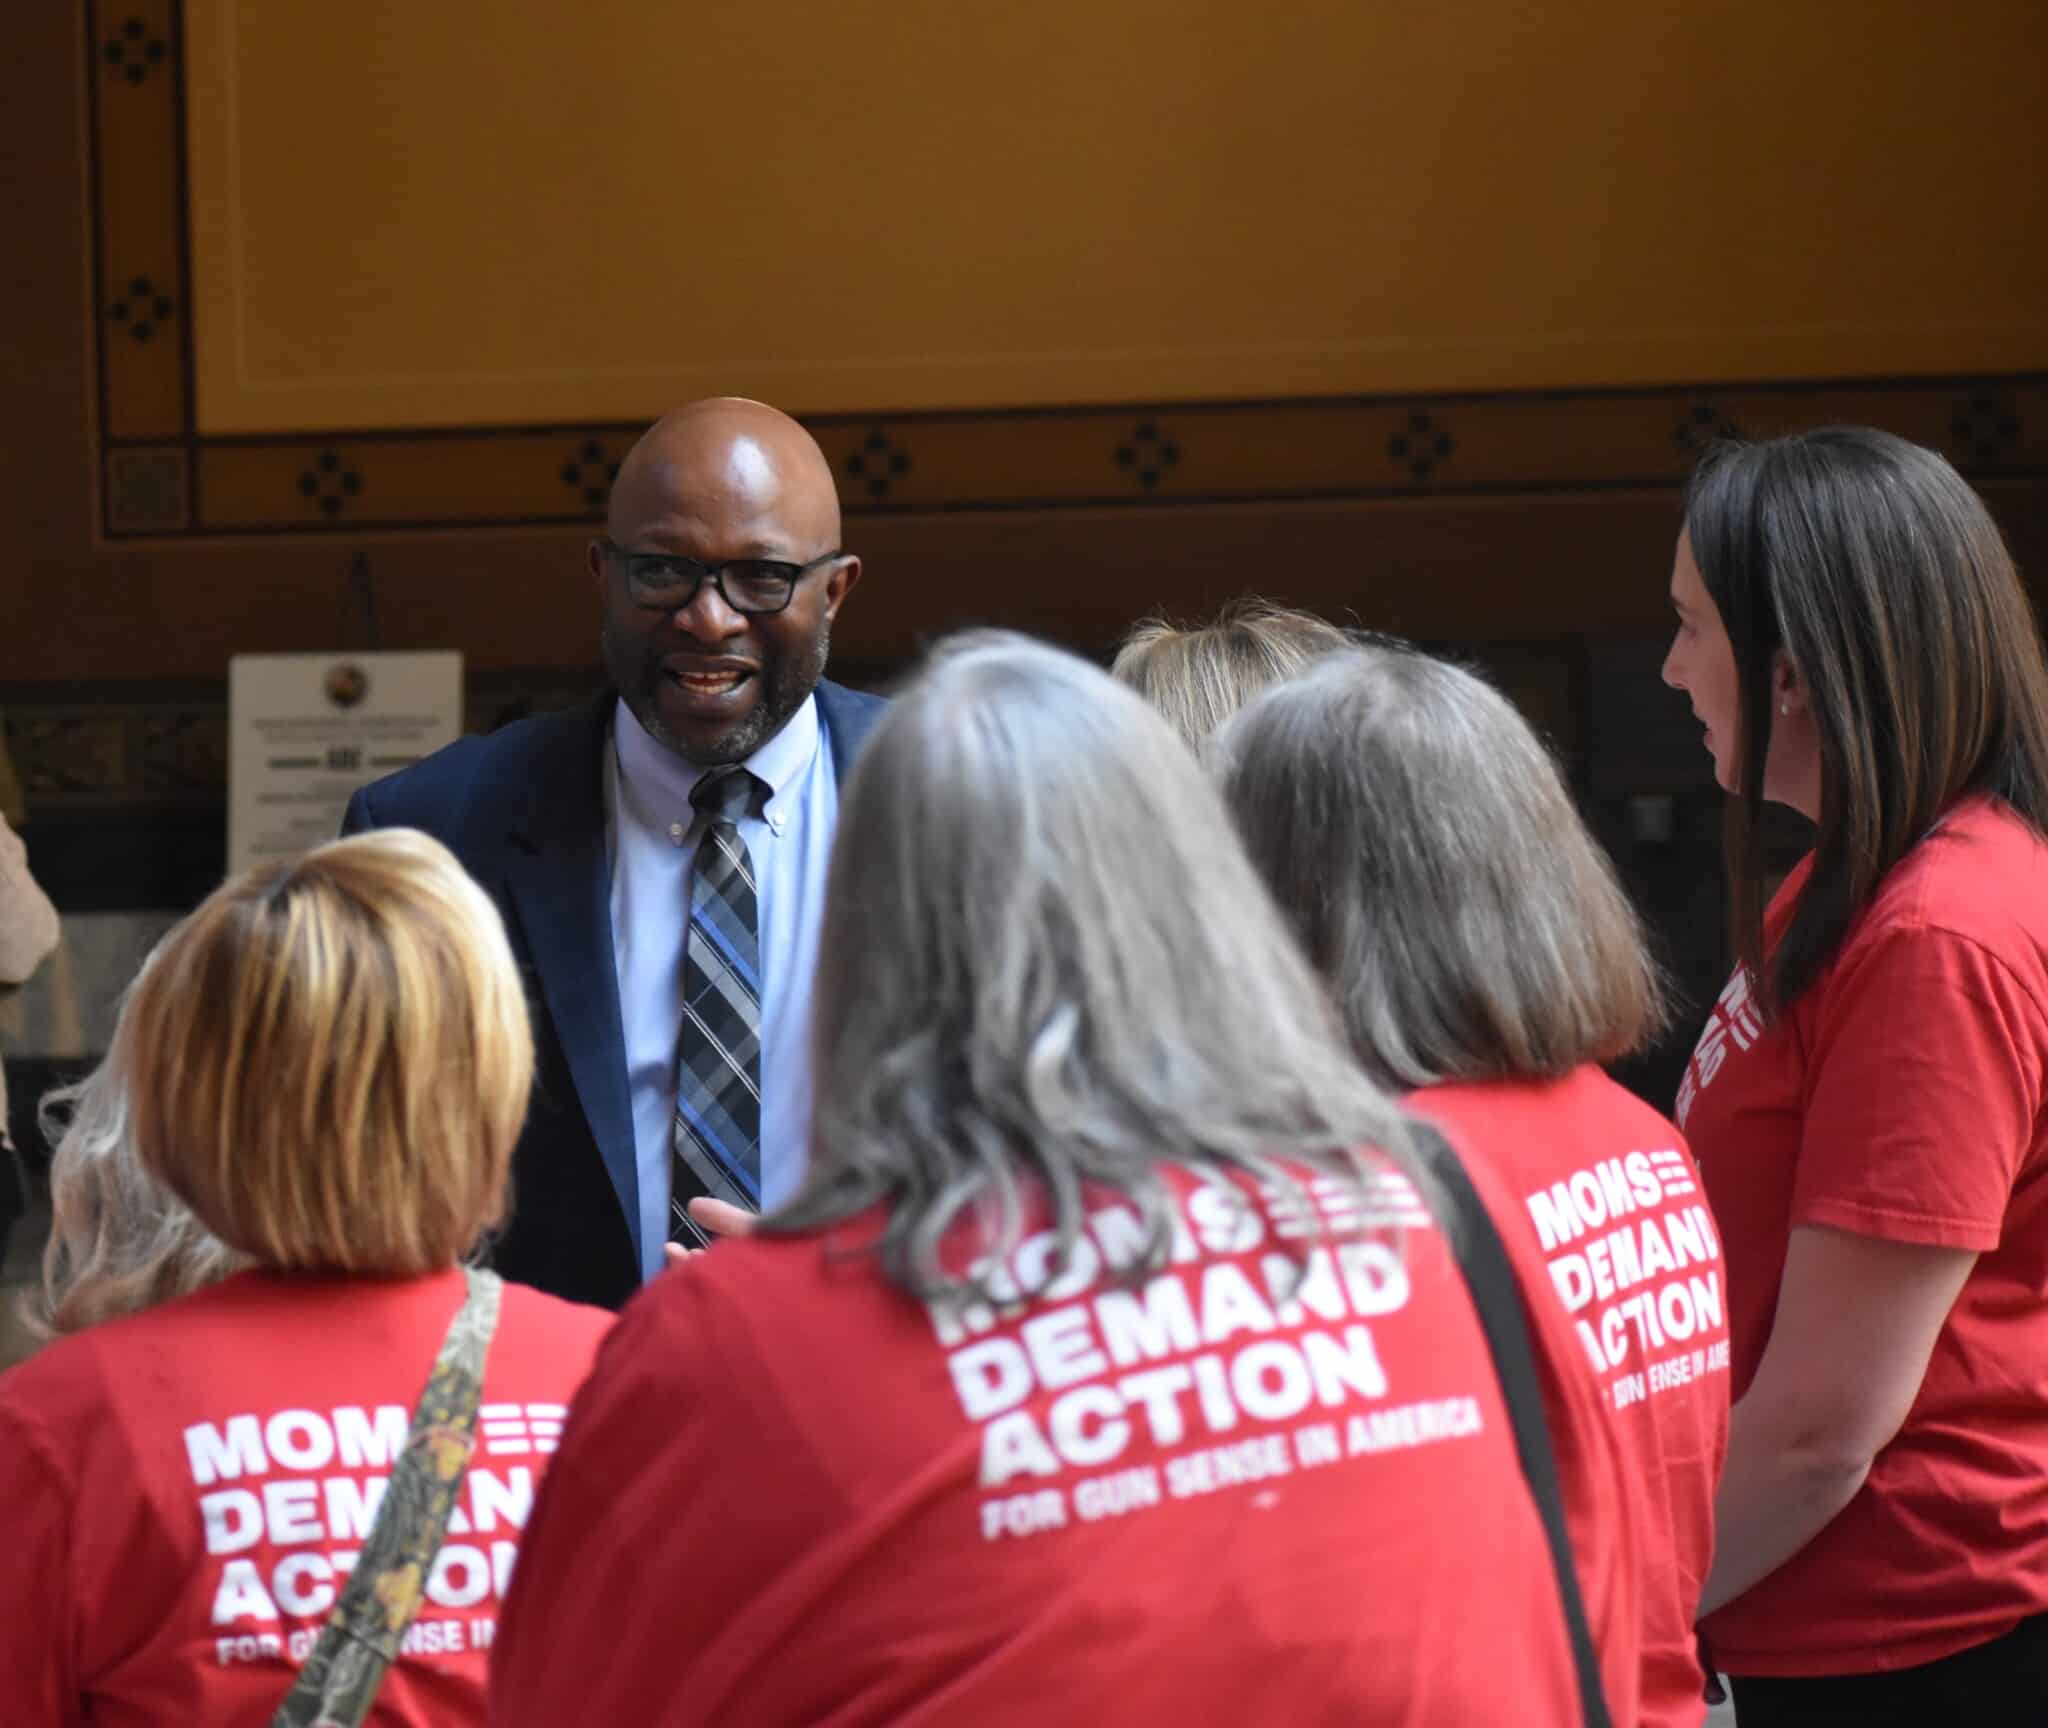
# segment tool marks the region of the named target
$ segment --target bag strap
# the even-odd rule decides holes
[[[272,1721],[272,1728],[356,1728],[364,1719],[407,1628],[421,1606],[426,1579],[442,1543],[473,1448],[485,1366],[498,1319],[503,1284],[488,1270],[465,1268],[466,1294],[449,1327],[415,1411],[405,1448],[395,1461],[383,1500],[336,1607]]]
[[[1598,1657],[1570,1547],[1557,1467],[1531,1349],[1521,1291],[1500,1237],[1454,1149],[1432,1126],[1409,1117],[1411,1136],[1450,1213],[1447,1232],[1485,1333],[1505,1401],[1522,1471],[1540,1515],[1569,1634],[1586,1728],[1612,1728]]]

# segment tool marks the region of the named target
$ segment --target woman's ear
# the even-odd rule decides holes
[[[1810,710],[1810,691],[1795,662],[1782,647],[1773,652],[1771,671],[1771,691],[1773,708],[1779,716],[1806,715]]]

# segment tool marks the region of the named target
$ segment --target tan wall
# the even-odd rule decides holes
[[[642,420],[689,394],[745,390],[809,413],[1513,389],[2048,367],[2048,138],[2037,105],[2048,13],[2036,0],[1979,0],[1940,12],[1917,0],[1722,0],[1717,4],[1174,0],[772,0],[721,8],[612,0],[448,4],[187,0],[199,427],[206,432]]]
[[[822,424],[871,573],[838,638],[851,660],[897,658],[921,635],[970,619],[1018,624],[1095,647],[1149,606],[1195,609],[1249,586],[1436,638],[1540,644],[1656,631],[1679,477],[1702,426],[1795,423],[1841,406],[1944,444],[1981,483],[2028,563],[2048,566],[2048,406],[2041,349],[2043,146],[2028,99],[2048,10],[1983,0],[1944,16],[1890,3],[1859,8],[1852,38],[1835,6],[1575,7],[1482,7],[1293,7],[1288,31],[1250,41],[1243,7],[1152,13],[1121,0],[1122,33],[1061,36],[1045,7],[927,51],[902,34],[931,10],[847,8],[834,53],[888,53],[830,100],[814,51],[764,66],[765,90],[792,79],[781,141],[847,203],[808,254],[841,259],[883,310],[938,320],[997,303],[1014,264],[1045,294],[1082,269],[1051,237],[1020,262],[1014,220],[956,220],[998,120],[1038,142],[1000,189],[1013,202],[1046,184],[1086,194],[1089,241],[1129,269],[1166,250],[1187,265],[1088,304],[1051,297],[1067,338],[1125,343],[1141,315],[1190,344],[1213,322],[1254,342],[1313,325],[1377,347],[1381,396],[1256,418],[1174,404],[1105,408],[1095,415],[900,417],[900,392]],[[0,159],[11,244],[1,250],[9,537],[0,579],[0,680],[10,702],[122,699],[133,680],[220,680],[230,652],[335,646],[354,554],[371,559],[384,646],[459,646],[479,673],[588,664],[593,620],[577,572],[590,509],[564,478],[586,430],[388,442],[349,433],[241,442],[203,435],[181,355],[199,301],[198,357],[219,357],[209,304],[180,275],[177,150],[134,143],[175,136],[181,32],[219,24],[220,4],[23,2],[0,67]],[[609,111],[517,101],[542,49],[587,102],[596,66],[620,109],[674,123],[734,88],[610,35],[646,13],[704,18],[703,8],[469,8],[468,59],[397,1],[355,8],[243,4],[277,76],[245,116],[252,234],[267,235],[252,354],[280,367],[322,322],[321,269],[354,271],[327,321],[353,343],[403,342],[416,372],[441,340],[476,344],[461,364],[515,362],[529,320],[547,360],[582,357],[661,355],[628,295],[570,321],[549,297],[613,278],[648,246],[699,255],[680,176],[605,177],[632,126]],[[916,65],[953,121],[912,160],[873,146],[917,130],[876,96]],[[1850,370],[1958,370],[1871,393],[1723,388],[1733,371],[1805,376]],[[491,213],[516,246],[467,278],[466,320],[449,321],[448,255],[492,237]],[[1444,395],[1456,383],[1659,378],[1662,390]],[[365,483],[329,516],[299,485],[332,443]],[[1054,392],[1149,399],[1095,350]],[[388,33],[391,116],[356,40],[319,33],[360,18]],[[916,458],[878,497],[852,464],[878,434]],[[139,271],[174,302],[145,342],[120,291]],[[1582,368],[1530,359],[1574,325],[1610,344]],[[399,158],[437,83],[445,122],[411,178]],[[1180,459],[1155,473],[1119,459],[1155,422]],[[483,138],[482,201],[455,197],[448,178]],[[781,13],[705,25],[728,56]],[[1010,69],[970,89],[961,68],[1008,45]],[[512,200],[546,160],[594,165]],[[945,330],[948,345],[1014,333],[987,318]],[[1694,348],[1629,348],[1651,326]],[[1083,151],[1091,127],[1139,154]],[[667,399],[640,377],[618,407]],[[1697,367],[1656,373],[1657,353],[1695,355]],[[1257,374],[1278,395],[1304,382],[1282,369]],[[973,400],[972,368],[951,375],[950,398]],[[283,63],[293,43],[325,77]],[[600,427],[614,456],[630,424]]]

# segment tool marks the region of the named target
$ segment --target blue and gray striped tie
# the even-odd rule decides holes
[[[692,875],[691,910],[684,968],[677,1107],[674,1125],[670,1240],[693,1242],[700,1238],[686,1220],[686,1202],[700,1193],[757,1211],[760,1191],[760,972],[757,904],[753,865],[735,820],[751,813],[759,782],[743,767],[706,774],[691,792],[692,807],[710,818],[697,848]]]

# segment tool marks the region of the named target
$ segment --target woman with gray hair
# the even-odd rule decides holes
[[[32,1336],[44,1340],[150,1307],[213,1284],[250,1264],[248,1257],[224,1244],[142,1167],[130,1132],[128,1101],[121,1077],[111,1062],[103,1061],[84,1079],[45,1095],[39,1111],[45,1139],[55,1143],[50,1172],[52,1228],[44,1254],[42,1284],[23,1301],[22,1320]]]
[[[1614,1429],[1651,1499],[1643,1599],[1642,1722],[1692,1728],[1706,1713],[1692,1624],[1712,1553],[1712,1505],[1729,1425],[1726,1305],[1719,1239],[1684,1140],[1670,1122],[1610,1080],[1598,1065],[1635,1049],[1661,1022],[1660,984],[1633,910],[1575,809],[1550,755],[1511,704],[1475,674],[1403,646],[1383,644],[1347,651],[1249,705],[1214,741],[1215,767],[1248,849],[1332,989],[1358,1059],[1524,1198],[1557,1295],[1604,1384]]]
[[[1583,1719],[1551,1565],[1470,1297],[1407,1172],[1404,1120],[1351,1061],[1319,991],[1192,757],[1153,711],[1082,660],[1010,636],[972,635],[941,650],[875,729],[841,807],[814,1007],[817,1097],[811,1178],[792,1206],[650,1286],[628,1309],[578,1402],[530,1532],[494,1661],[494,1723],[1260,1721],[1565,1723]],[[1631,1493],[1562,1317],[1536,1314],[1538,1345],[1556,1378],[1580,1389],[1591,1446],[1574,1467],[1611,1531],[1585,1578],[1591,1621],[1609,1657],[1617,1720],[1631,1720],[1636,1666]]]
[[[109,1055],[83,1078],[44,1094],[37,1111],[43,1139],[54,1148],[49,1173],[51,1230],[43,1252],[41,1284],[21,1298],[19,1316],[28,1336],[40,1343],[200,1290],[251,1264],[247,1256],[221,1242],[142,1165],[131,1129],[130,1099],[119,1062]],[[128,1001],[152,966],[153,955],[145,958],[123,1001],[112,1042],[120,1044]]]

